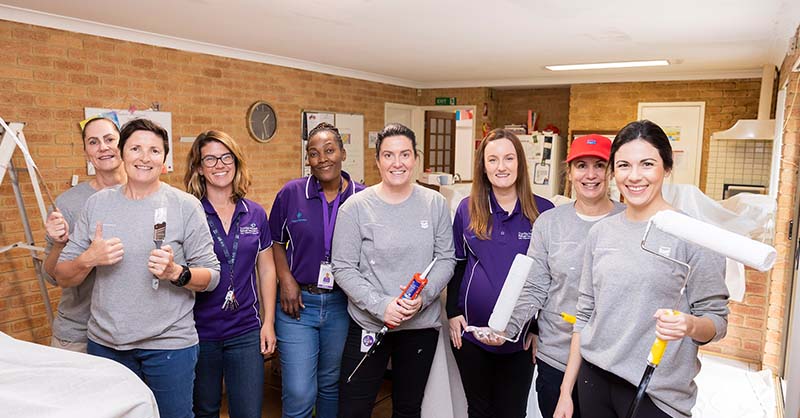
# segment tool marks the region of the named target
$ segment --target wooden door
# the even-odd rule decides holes
[[[441,172],[454,174],[455,156],[455,135],[456,131],[455,122],[455,113],[449,112],[426,111],[425,114],[425,136],[424,159],[424,169],[434,172]]]

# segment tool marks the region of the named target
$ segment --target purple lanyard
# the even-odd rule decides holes
[[[340,186],[336,197],[333,202],[332,213],[329,214],[328,209],[328,203],[323,190],[321,188],[319,194],[322,204],[324,240],[325,262],[330,262],[331,256],[332,237],[335,224],[342,191],[342,182],[340,179]]]

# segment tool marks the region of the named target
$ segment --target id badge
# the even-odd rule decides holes
[[[372,332],[362,329],[360,352],[364,353],[368,352],[375,342],[376,337],[376,333]]]
[[[320,266],[319,274],[318,278],[317,287],[323,289],[333,289],[334,285],[334,277],[332,271],[332,265],[327,262],[322,262]]]

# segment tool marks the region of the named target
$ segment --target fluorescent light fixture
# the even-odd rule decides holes
[[[653,60],[651,61],[640,61],[618,62],[583,64],[557,65],[545,66],[546,69],[553,71],[589,70],[594,69],[626,68],[637,67],[664,66],[670,65],[667,60]]]

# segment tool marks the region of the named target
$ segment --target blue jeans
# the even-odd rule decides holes
[[[316,418],[335,418],[338,410],[338,383],[341,359],[350,319],[347,310],[347,297],[340,289],[331,293],[317,295],[302,290],[302,300],[305,307],[301,312],[299,320],[291,318],[282,311],[278,301],[275,324],[281,365],[283,418],[296,417],[310,418],[316,403]]]
[[[176,350],[159,350],[137,349],[121,351],[106,347],[89,340],[87,350],[88,354],[110,359],[122,364],[131,370],[144,381],[154,394],[161,418],[192,418],[192,395],[195,369],[198,353],[198,345]]]
[[[200,341],[194,391],[194,412],[198,418],[214,417],[218,418],[222,399],[222,382],[224,377],[228,400],[230,418],[256,418],[261,417],[264,377],[264,359],[260,351],[260,330],[256,329],[241,335],[220,341]]]

